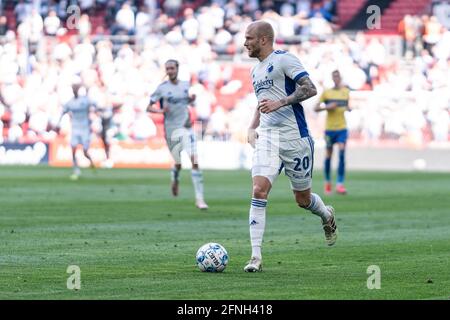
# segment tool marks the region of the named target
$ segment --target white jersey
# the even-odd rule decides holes
[[[165,103],[168,105],[168,111],[164,115],[164,121],[166,134],[168,138],[174,130],[185,127],[189,128],[191,125],[189,114],[189,90],[190,84],[186,81],[179,81],[175,84],[169,81],[166,81],[159,85],[155,92],[151,96],[150,103],[156,103],[159,99],[162,109]]]
[[[96,107],[95,103],[85,96],[81,96],[76,98],[73,98],[64,105],[63,112],[66,113],[70,112],[72,117],[71,116],[72,128],[72,132],[90,132],[90,124],[91,124],[89,116],[91,107]]]
[[[292,54],[285,51],[276,50],[253,68],[252,73],[253,85],[258,101],[265,99],[276,101],[291,95],[295,91],[297,84],[297,80],[308,74],[297,57]],[[303,108],[299,103],[282,107],[275,111],[267,114],[261,113],[260,118],[260,129],[272,129],[279,130],[281,134],[280,138],[288,140],[291,139],[308,137],[309,134]]]

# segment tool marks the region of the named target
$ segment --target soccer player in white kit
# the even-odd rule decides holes
[[[256,58],[260,61],[252,70],[252,77],[253,85],[258,101],[258,106],[248,132],[248,142],[255,147],[252,168],[253,191],[249,216],[250,234],[252,250],[251,258],[243,271],[250,272],[262,271],[262,261],[261,248],[265,226],[267,200],[272,184],[283,169],[290,180],[295,199],[299,206],[310,211],[321,218],[327,244],[331,246],[335,243],[337,236],[337,230],[333,208],[324,204],[320,196],[311,192],[311,188],[313,164],[314,142],[310,136],[301,102],[317,94],[316,88],[310,79],[308,74],[297,57],[287,52],[279,50],[275,51],[273,47],[274,33],[272,26],[268,23],[263,21],[255,21],[249,25],[246,31],[244,45],[250,57]]]
[[[71,131],[71,141],[73,164],[73,174],[69,177],[73,180],[77,180],[81,173],[76,157],[76,149],[80,143],[83,147],[84,156],[90,161],[90,167],[94,169],[94,164],[88,152],[91,140],[91,128],[90,113],[95,110],[96,106],[87,96],[79,96],[80,84],[77,83],[72,85],[74,97],[64,105],[60,121],[61,123],[62,116],[67,113],[70,113],[71,117],[72,130]]]
[[[179,173],[181,169],[181,153],[184,149],[191,158],[192,166],[192,170],[191,174],[195,192],[196,200],[196,206],[203,210],[208,209],[208,206],[204,200],[203,187],[203,177],[198,165],[197,160],[196,142],[194,134],[191,127],[188,105],[195,100],[195,96],[189,94],[190,83],[186,81],[182,81],[178,79],[178,73],[179,63],[175,60],[168,60],[165,64],[166,74],[170,79],[160,84],[156,90],[151,96],[149,105],[147,110],[151,112],[164,114],[164,126],[166,142],[174,159],[175,163],[171,176],[172,184],[172,194],[177,197],[179,190]],[[155,107],[158,100],[160,103],[160,108]]]

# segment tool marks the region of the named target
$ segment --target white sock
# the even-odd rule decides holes
[[[266,212],[267,200],[263,199],[258,199],[252,198],[249,216],[250,234],[252,250],[252,257],[262,258],[261,253],[261,249],[264,231],[265,229],[265,224]]]
[[[331,215],[320,197],[320,196],[314,193],[311,193],[311,202],[309,206],[306,209],[310,211],[314,214],[322,218],[322,220],[325,224],[331,216]]]
[[[203,179],[202,172],[198,170],[192,170],[192,180],[194,187],[196,198],[196,199],[200,199],[202,200],[204,199],[203,190]]]

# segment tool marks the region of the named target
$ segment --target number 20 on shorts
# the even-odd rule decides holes
[[[300,172],[301,172],[303,168],[303,170],[308,170],[310,162],[310,160],[308,156],[307,156],[302,159],[297,157],[298,158],[294,158],[294,160],[296,163],[294,170]]]

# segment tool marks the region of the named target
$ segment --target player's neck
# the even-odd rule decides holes
[[[273,48],[268,48],[268,49],[263,51],[258,58],[259,61],[261,62],[265,60],[269,55],[271,55],[274,50]]]
[[[178,85],[179,80],[177,79],[171,80],[173,79],[169,79],[169,80],[171,83],[176,85],[177,83]]]

